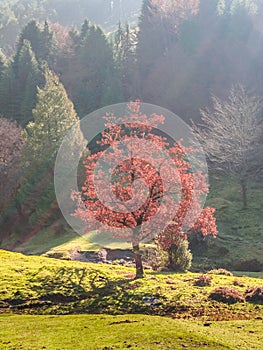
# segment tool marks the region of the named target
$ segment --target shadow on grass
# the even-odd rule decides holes
[[[33,299],[23,298],[18,298],[14,295],[10,304],[17,309],[39,309],[39,313],[44,308],[52,308],[54,313],[60,313],[63,309],[63,313],[107,313],[111,314],[132,313],[157,314],[163,309],[166,302],[166,297],[158,294],[152,294],[148,292],[143,292],[138,290],[142,282],[141,280],[125,279],[120,279],[112,280],[100,270],[74,267],[61,268],[41,267],[29,280],[30,289],[37,297]]]

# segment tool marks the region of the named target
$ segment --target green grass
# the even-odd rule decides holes
[[[243,294],[247,288],[263,284],[261,279],[246,277],[239,277],[241,286],[234,286],[235,276],[212,275],[212,286],[199,287],[193,285],[199,274],[191,273],[156,273],[148,271],[144,279],[134,280],[135,274],[134,268],[123,267],[115,265],[94,264],[59,260],[41,257],[27,256],[20,254],[0,251],[0,309],[1,313],[16,312],[35,314],[103,313],[115,314],[140,313],[154,315],[169,316],[179,318],[210,320],[252,319],[262,316],[263,306],[246,302],[230,305],[209,300],[209,292],[220,286],[235,288]],[[149,303],[149,298],[153,298],[153,303]]]
[[[263,237],[263,218],[262,214],[263,206],[263,189],[262,184],[254,183],[250,183],[248,188],[248,205],[247,209],[243,209],[242,200],[242,193],[239,185],[230,179],[225,178],[222,180],[215,180],[211,179],[211,189],[207,201],[207,205],[213,206],[217,209],[216,213],[219,229],[222,233],[250,240],[258,241],[262,243]]]
[[[44,256],[49,256],[60,255],[63,257],[67,257],[68,253],[76,248],[80,251],[97,251],[101,248],[120,249],[131,249],[131,243],[123,241],[122,239],[115,238],[108,233],[100,233],[96,231],[92,231],[82,236],[77,236],[63,244],[55,246],[55,247],[45,252]]]
[[[112,316],[104,315],[81,315],[59,316],[0,316],[0,349],[24,349],[28,350],[39,349],[55,350],[60,349],[68,350],[77,349],[83,350],[94,349],[175,349],[239,349],[246,350],[260,349],[263,341],[262,332],[262,323],[258,321],[213,322],[206,328],[202,322],[175,320],[162,317],[139,315]]]
[[[116,349],[233,349],[252,350],[261,348],[263,329],[262,319],[263,305],[245,302],[231,305],[211,301],[208,297],[210,292],[218,286],[234,287],[242,293],[249,287],[262,285],[262,279],[249,277],[239,277],[239,286],[234,286],[235,276],[212,275],[212,286],[194,287],[194,282],[198,275],[193,273],[155,273],[147,271],[145,279],[134,280],[134,269],[115,265],[96,264],[66,261],[42,257],[30,256],[0,250],[0,349],[7,350],[33,350],[46,349],[50,350],[93,349],[101,350]],[[149,303],[149,298],[154,298],[154,304]]]
[[[59,232],[55,232],[51,226],[50,228],[44,228],[29,240],[17,246],[14,251],[32,255],[56,256],[67,257],[68,253],[76,248],[77,248],[81,251],[96,251],[103,247],[103,248],[118,249],[131,249],[131,243],[125,242],[123,239],[115,237],[108,233],[99,233],[96,231],[92,231],[82,236],[75,233],[69,229]]]
[[[216,215],[219,234],[217,239],[210,241],[209,249],[199,256],[197,252],[194,256],[194,265],[221,266],[225,266],[230,269],[235,269],[242,261],[248,262],[254,259],[263,265],[263,257],[262,253],[263,249],[263,189],[261,184],[253,183],[249,184],[248,199],[248,209],[242,209],[242,196],[240,186],[236,183],[226,178],[222,180],[217,180],[210,178],[211,190],[206,204],[216,208]]]

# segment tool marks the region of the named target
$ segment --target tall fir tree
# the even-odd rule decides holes
[[[143,80],[148,77],[153,66],[156,60],[163,50],[162,46],[162,42],[157,40],[155,35],[156,33],[156,26],[154,18],[156,14],[156,9],[153,5],[151,0],[143,0],[141,14],[139,20],[139,32],[138,34],[137,57],[139,72],[142,81]]]
[[[45,73],[45,85],[42,89],[38,87],[37,98],[37,103],[35,109],[33,109],[33,121],[26,126],[24,137],[25,137],[25,151],[32,160],[41,158],[43,156],[48,152],[49,159],[53,157],[53,153],[57,150],[67,130],[75,124],[78,120],[73,104],[68,97],[65,89],[57,76],[51,71],[48,68]]]
[[[1,48],[0,50],[0,104],[1,112],[2,116],[3,114],[5,115],[4,107],[6,102],[6,98],[7,80],[7,76],[8,64],[7,59],[4,53],[3,52]]]
[[[120,71],[120,75],[121,85],[123,96],[126,101],[136,99],[137,95],[137,74],[136,53],[135,55],[137,40],[137,30],[130,28],[129,24],[125,24],[127,25],[123,27],[119,21],[118,28],[115,34],[114,39],[114,47],[116,58]]]
[[[13,106],[10,117],[17,120],[23,127],[32,119],[32,110],[35,106],[36,102],[37,86],[42,86],[44,82],[44,77],[34,53],[28,40],[24,40],[22,46],[19,46],[17,52],[11,65],[10,76],[10,85],[11,95],[15,97],[12,102]]]
[[[7,59],[1,48],[0,49],[0,81],[5,73],[7,66]]]
[[[139,19],[139,24],[138,41],[136,53],[138,65],[139,78],[140,84],[139,83],[140,92],[143,98],[143,87],[146,81],[149,77],[151,73],[158,65],[158,60],[165,56],[171,45],[173,45],[177,40],[176,30],[177,32],[178,23],[173,23],[174,19],[173,18],[176,13],[177,12],[173,10],[171,17],[161,10],[162,1],[158,1],[148,0],[143,0],[141,15]]]
[[[69,99],[65,89],[55,74],[51,71],[47,69],[45,73],[45,78],[46,82],[43,88],[38,88],[36,108],[33,111],[33,121],[26,126],[23,136],[25,143],[23,151],[23,155],[24,173],[21,182],[21,186],[17,197],[18,205],[21,214],[21,219],[24,223],[31,234],[35,233],[44,226],[50,224],[61,217],[56,199],[53,176],[55,160],[57,151],[67,131],[79,120],[75,111],[73,104]],[[81,136],[80,132],[76,137],[78,140]]]
[[[85,24],[86,34],[82,39],[83,29],[79,37],[82,38],[80,48],[76,50],[75,60],[74,65],[77,62],[80,75],[74,96],[74,100],[78,112],[80,116],[83,116],[90,112],[106,105],[116,103],[121,100],[120,77],[113,54],[113,50],[101,28],[94,25],[89,25]]]
[[[38,61],[44,60],[50,63],[52,62],[55,44],[54,43],[53,33],[50,29],[47,20],[44,24],[43,28],[34,20],[32,20],[23,28],[18,41],[17,52],[21,50],[24,40],[28,40],[33,50]]]

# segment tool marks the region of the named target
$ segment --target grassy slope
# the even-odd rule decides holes
[[[92,231],[87,234],[80,236],[68,229],[63,232],[59,233],[55,233],[50,227],[42,230],[28,241],[21,244],[16,247],[14,251],[32,255],[39,255],[44,254],[47,256],[51,256],[55,254],[59,254],[65,257],[69,251],[73,250],[77,247],[83,251],[94,251],[98,250],[102,247],[114,249],[114,248],[125,249],[130,249],[132,244],[124,242],[122,239],[114,238],[108,234],[99,233],[96,231]]]
[[[209,241],[209,249],[203,255],[198,257],[195,254],[195,263],[202,261],[204,265],[213,266],[224,266],[234,271],[241,262],[256,259],[259,263],[263,264],[263,257],[262,253],[263,249],[263,189],[261,185],[255,183],[250,185],[248,196],[248,209],[242,209],[242,196],[239,186],[232,181],[228,181],[225,178],[223,183],[219,180],[211,180],[211,190],[206,204],[216,208],[216,214],[219,233],[217,239]]]
[[[51,259],[40,257],[30,257],[4,251],[0,251],[0,312],[7,313],[11,311],[17,312],[54,314],[83,313],[104,313],[115,314],[138,313],[157,315],[168,315],[179,318],[210,320],[251,319],[262,316],[263,306],[251,304],[246,302],[229,305],[211,301],[208,297],[210,292],[218,286],[225,286],[232,287],[236,277],[212,275],[212,286],[202,287],[194,287],[194,282],[198,275],[193,273],[181,274],[159,274],[148,272],[145,279],[134,280],[134,269],[115,265],[92,264]],[[247,277],[239,278],[243,285],[234,287],[243,294],[248,287],[262,285],[262,280]],[[154,298],[153,306],[147,298]]]
[[[112,316],[100,315],[72,315],[68,316],[0,316],[0,349],[22,349],[26,350],[35,349],[46,349],[51,350],[60,349],[69,350],[77,348],[81,350],[96,349],[169,349],[173,350],[186,348],[191,349],[238,349],[247,350],[260,349],[262,338],[262,325],[259,321],[255,322],[247,321],[223,322],[213,323],[208,327],[204,327],[203,323],[199,322],[178,320],[151,316],[139,315]]]
[[[198,275],[193,273],[181,274],[162,274],[148,273],[145,279],[133,281],[134,269],[110,265],[92,264],[26,256],[0,250],[0,349],[19,349],[83,349],[174,349],[240,349],[244,350],[261,349],[263,331],[262,318],[263,306],[246,303],[239,303],[231,306],[207,300],[208,292],[218,286],[233,286],[234,277],[213,275],[212,287],[196,287],[192,284]],[[249,286],[259,285],[262,280],[245,277],[238,279],[243,283],[243,287],[235,287],[242,292]],[[158,304],[154,306],[149,305],[145,297],[154,297]],[[82,313],[82,315],[64,315],[70,313]],[[229,318],[232,321],[216,321]],[[169,318],[154,315],[172,316]],[[106,314],[124,314],[118,316]],[[83,313],[89,313],[94,315],[83,315]],[[28,313],[36,315],[24,315]],[[208,325],[204,326],[209,319]]]

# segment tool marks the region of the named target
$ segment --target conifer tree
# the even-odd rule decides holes
[[[0,49],[0,80],[1,80],[6,70],[7,66],[7,59],[1,48]]]
[[[35,20],[32,20],[23,28],[19,37],[19,39],[17,47],[17,53],[19,53],[23,45],[24,41],[25,40],[29,41],[32,49],[33,50],[35,54],[39,53],[40,43],[41,34],[41,30],[39,26]]]
[[[132,30],[128,24],[123,27],[119,21],[118,29],[116,32],[114,39],[114,44],[116,59],[118,63],[120,71],[120,75],[122,91],[124,97],[127,101],[135,98],[136,92],[136,73],[137,69],[136,61],[136,57],[135,53],[137,40],[137,34],[136,30]]]
[[[59,81],[58,77],[51,71],[47,69],[45,75],[46,84],[43,88],[38,88],[36,108],[33,111],[33,121],[28,124],[24,133],[25,139],[25,151],[32,160],[40,158],[48,153],[49,159],[53,157],[68,129],[78,121],[77,115],[74,109],[73,103],[69,100],[65,89]]]
[[[6,57],[3,52],[1,48],[0,50],[0,105],[2,115],[4,111],[4,106],[6,102],[6,96],[7,80],[7,76],[6,78],[8,66]]]
[[[24,127],[32,118],[32,110],[35,106],[36,102],[37,86],[42,86],[44,81],[43,74],[40,69],[39,65],[37,61],[34,53],[28,40],[24,40],[23,44],[16,54],[13,62],[11,66],[10,77],[10,85],[11,95],[15,97],[12,102],[13,106],[13,111],[11,111],[12,114],[8,116],[15,119]]]
[[[45,78],[46,82],[44,88],[38,88],[36,108],[33,111],[33,121],[26,126],[23,136],[25,142],[23,152],[24,174],[18,196],[18,200],[23,221],[27,217],[28,230],[34,233],[41,229],[45,224],[50,224],[59,218],[60,214],[56,200],[53,175],[56,153],[68,129],[74,125],[78,120],[73,104],[68,98],[66,91],[56,75],[51,71],[47,69],[45,73]],[[77,138],[82,136],[78,133]]]
[[[142,9],[141,14],[139,21],[139,31],[138,35],[137,56],[139,72],[142,82],[147,79],[157,60],[165,51],[165,37],[162,38],[163,34],[167,35],[161,27],[160,22],[158,18],[158,8],[153,4],[152,0],[144,0],[142,5]]]
[[[29,40],[31,47],[35,54],[37,60],[45,60],[50,63],[52,60],[52,56],[54,48],[54,43],[52,31],[50,29],[47,20],[44,25],[42,29],[39,24],[34,20],[32,20],[24,27],[20,35],[17,50],[18,53],[20,51],[23,45],[24,40]]]
[[[81,74],[75,94],[75,102],[78,113],[82,116],[92,111],[108,104],[112,104],[120,101],[121,92],[120,91],[120,83],[119,74],[113,55],[113,50],[101,28],[94,25],[88,25],[86,22],[86,35],[83,37],[79,51],[79,65],[81,68]],[[84,26],[79,37],[83,36]],[[76,61],[71,63],[76,64]]]
[[[85,38],[88,34],[91,26],[90,21],[89,23],[88,19],[85,19],[82,25],[81,30],[79,37],[80,42],[83,42]]]
[[[9,119],[15,119],[15,116],[19,107],[17,103],[16,104],[17,98],[17,97],[15,93],[15,84],[14,73],[12,69],[11,64],[9,64],[6,70],[1,79],[0,84],[0,107],[2,116],[4,116]]]

